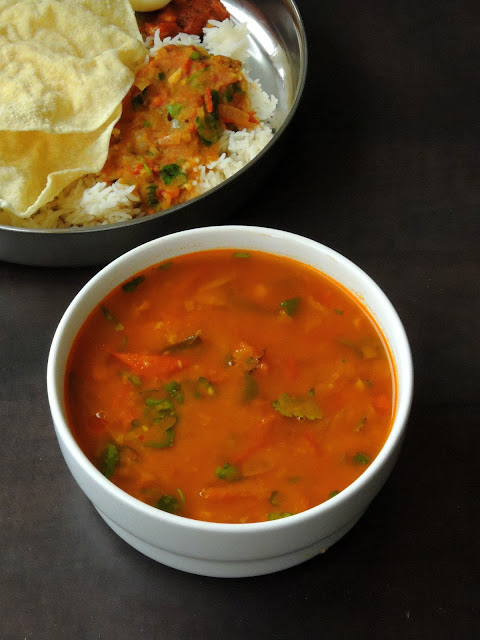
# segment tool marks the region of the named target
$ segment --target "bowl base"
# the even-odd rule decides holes
[[[296,551],[273,557],[260,559],[239,561],[219,560],[209,560],[177,554],[154,546],[134,536],[115,523],[97,508],[99,514],[115,533],[136,550],[156,561],[175,569],[203,576],[233,578],[258,576],[276,572],[298,565],[324,552],[348,532],[360,518],[363,512],[359,514],[345,525],[333,533],[309,546]]]

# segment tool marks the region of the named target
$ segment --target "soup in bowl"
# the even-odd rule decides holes
[[[203,575],[240,576],[263,574],[292,566],[326,549],[354,525],[388,477],[399,451],[411,403],[412,365],[407,338],[395,310],[374,282],[346,258],[311,240],[277,230],[249,227],[225,226],[185,231],[152,241],[118,258],[90,281],[70,304],[54,336],[48,366],[48,393],[58,439],[70,471],[106,522],[127,542],[150,557],[171,566]]]

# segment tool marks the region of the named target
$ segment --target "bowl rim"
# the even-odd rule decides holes
[[[341,507],[350,500],[355,493],[362,491],[382,468],[401,443],[405,431],[413,397],[413,363],[409,342],[402,322],[396,310],[384,292],[368,274],[345,256],[321,243],[298,234],[269,227],[238,225],[223,225],[189,229],[162,236],[134,248],[115,259],[94,275],[78,292],[67,307],[58,325],[52,340],[47,363],[47,394],[54,427],[61,445],[65,446],[86,475],[117,502],[161,524],[169,524],[190,531],[236,535],[240,532],[260,532],[287,529],[317,518],[323,514]],[[84,454],[69,428],[63,405],[64,381],[65,369],[59,370],[58,360],[65,358],[65,365],[74,338],[66,342],[67,355],[63,357],[61,348],[66,340],[64,333],[70,322],[78,313],[77,308],[85,297],[104,281],[115,274],[116,270],[155,246],[183,240],[183,244],[194,243],[212,234],[228,235],[247,232],[255,236],[264,235],[298,246],[304,245],[338,262],[363,281],[365,288],[381,299],[382,305],[393,327],[398,352],[402,354],[403,364],[400,395],[400,376],[396,366],[394,371],[397,392],[394,416],[388,436],[379,453],[359,477],[334,497],[304,511],[282,519],[248,523],[223,523],[202,521],[164,512],[133,497],[106,478]],[[114,278],[115,283],[110,285],[110,291],[137,272],[138,268],[125,276]],[[218,248],[247,248],[241,240],[238,245],[229,241],[228,245],[218,244]],[[82,314],[81,326],[93,308],[89,303],[87,312]],[[202,250],[192,245],[189,249],[176,255]],[[393,350],[389,340],[383,335],[386,340],[393,360]],[[102,294],[94,304],[99,304],[106,294]],[[275,254],[271,249],[255,249]],[[358,295],[342,284],[357,299]],[[330,276],[336,283],[343,284]],[[373,315],[375,309],[369,310]],[[148,268],[148,264],[140,269]]]
[[[235,173],[207,191],[186,202],[178,204],[165,210],[146,216],[120,222],[102,225],[97,225],[89,227],[45,228],[17,227],[0,223],[0,231],[18,233],[60,236],[65,234],[75,236],[103,231],[120,229],[138,225],[149,220],[157,220],[171,215],[180,210],[184,210],[194,204],[198,203],[228,185],[249,170],[267,154],[281,137],[294,117],[302,97],[306,82],[308,63],[308,50],[306,30],[299,10],[294,0],[282,0],[288,7],[295,25],[298,31],[298,40],[300,52],[300,76],[295,89],[294,99],[283,122],[273,135],[271,139],[260,152],[245,165]]]

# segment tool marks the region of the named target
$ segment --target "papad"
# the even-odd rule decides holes
[[[132,84],[136,72],[147,54],[128,0],[0,0],[0,206],[26,218],[51,200],[70,182],[83,175],[99,171],[106,159],[111,131],[120,114],[120,105]]]

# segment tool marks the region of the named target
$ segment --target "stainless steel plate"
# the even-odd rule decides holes
[[[130,249],[156,237],[171,232],[218,223],[249,197],[259,181],[267,176],[278,152],[278,144],[298,105],[304,86],[307,67],[307,49],[305,32],[299,12],[292,0],[235,0],[224,2],[234,22],[247,22],[250,34],[250,56],[247,68],[251,78],[260,80],[263,89],[269,94],[274,94],[278,99],[274,138],[261,153],[239,172],[210,191],[191,201],[150,216],[122,223],[85,228],[57,229],[51,230],[18,228],[0,225],[0,260],[34,266],[82,266],[106,263]]]

